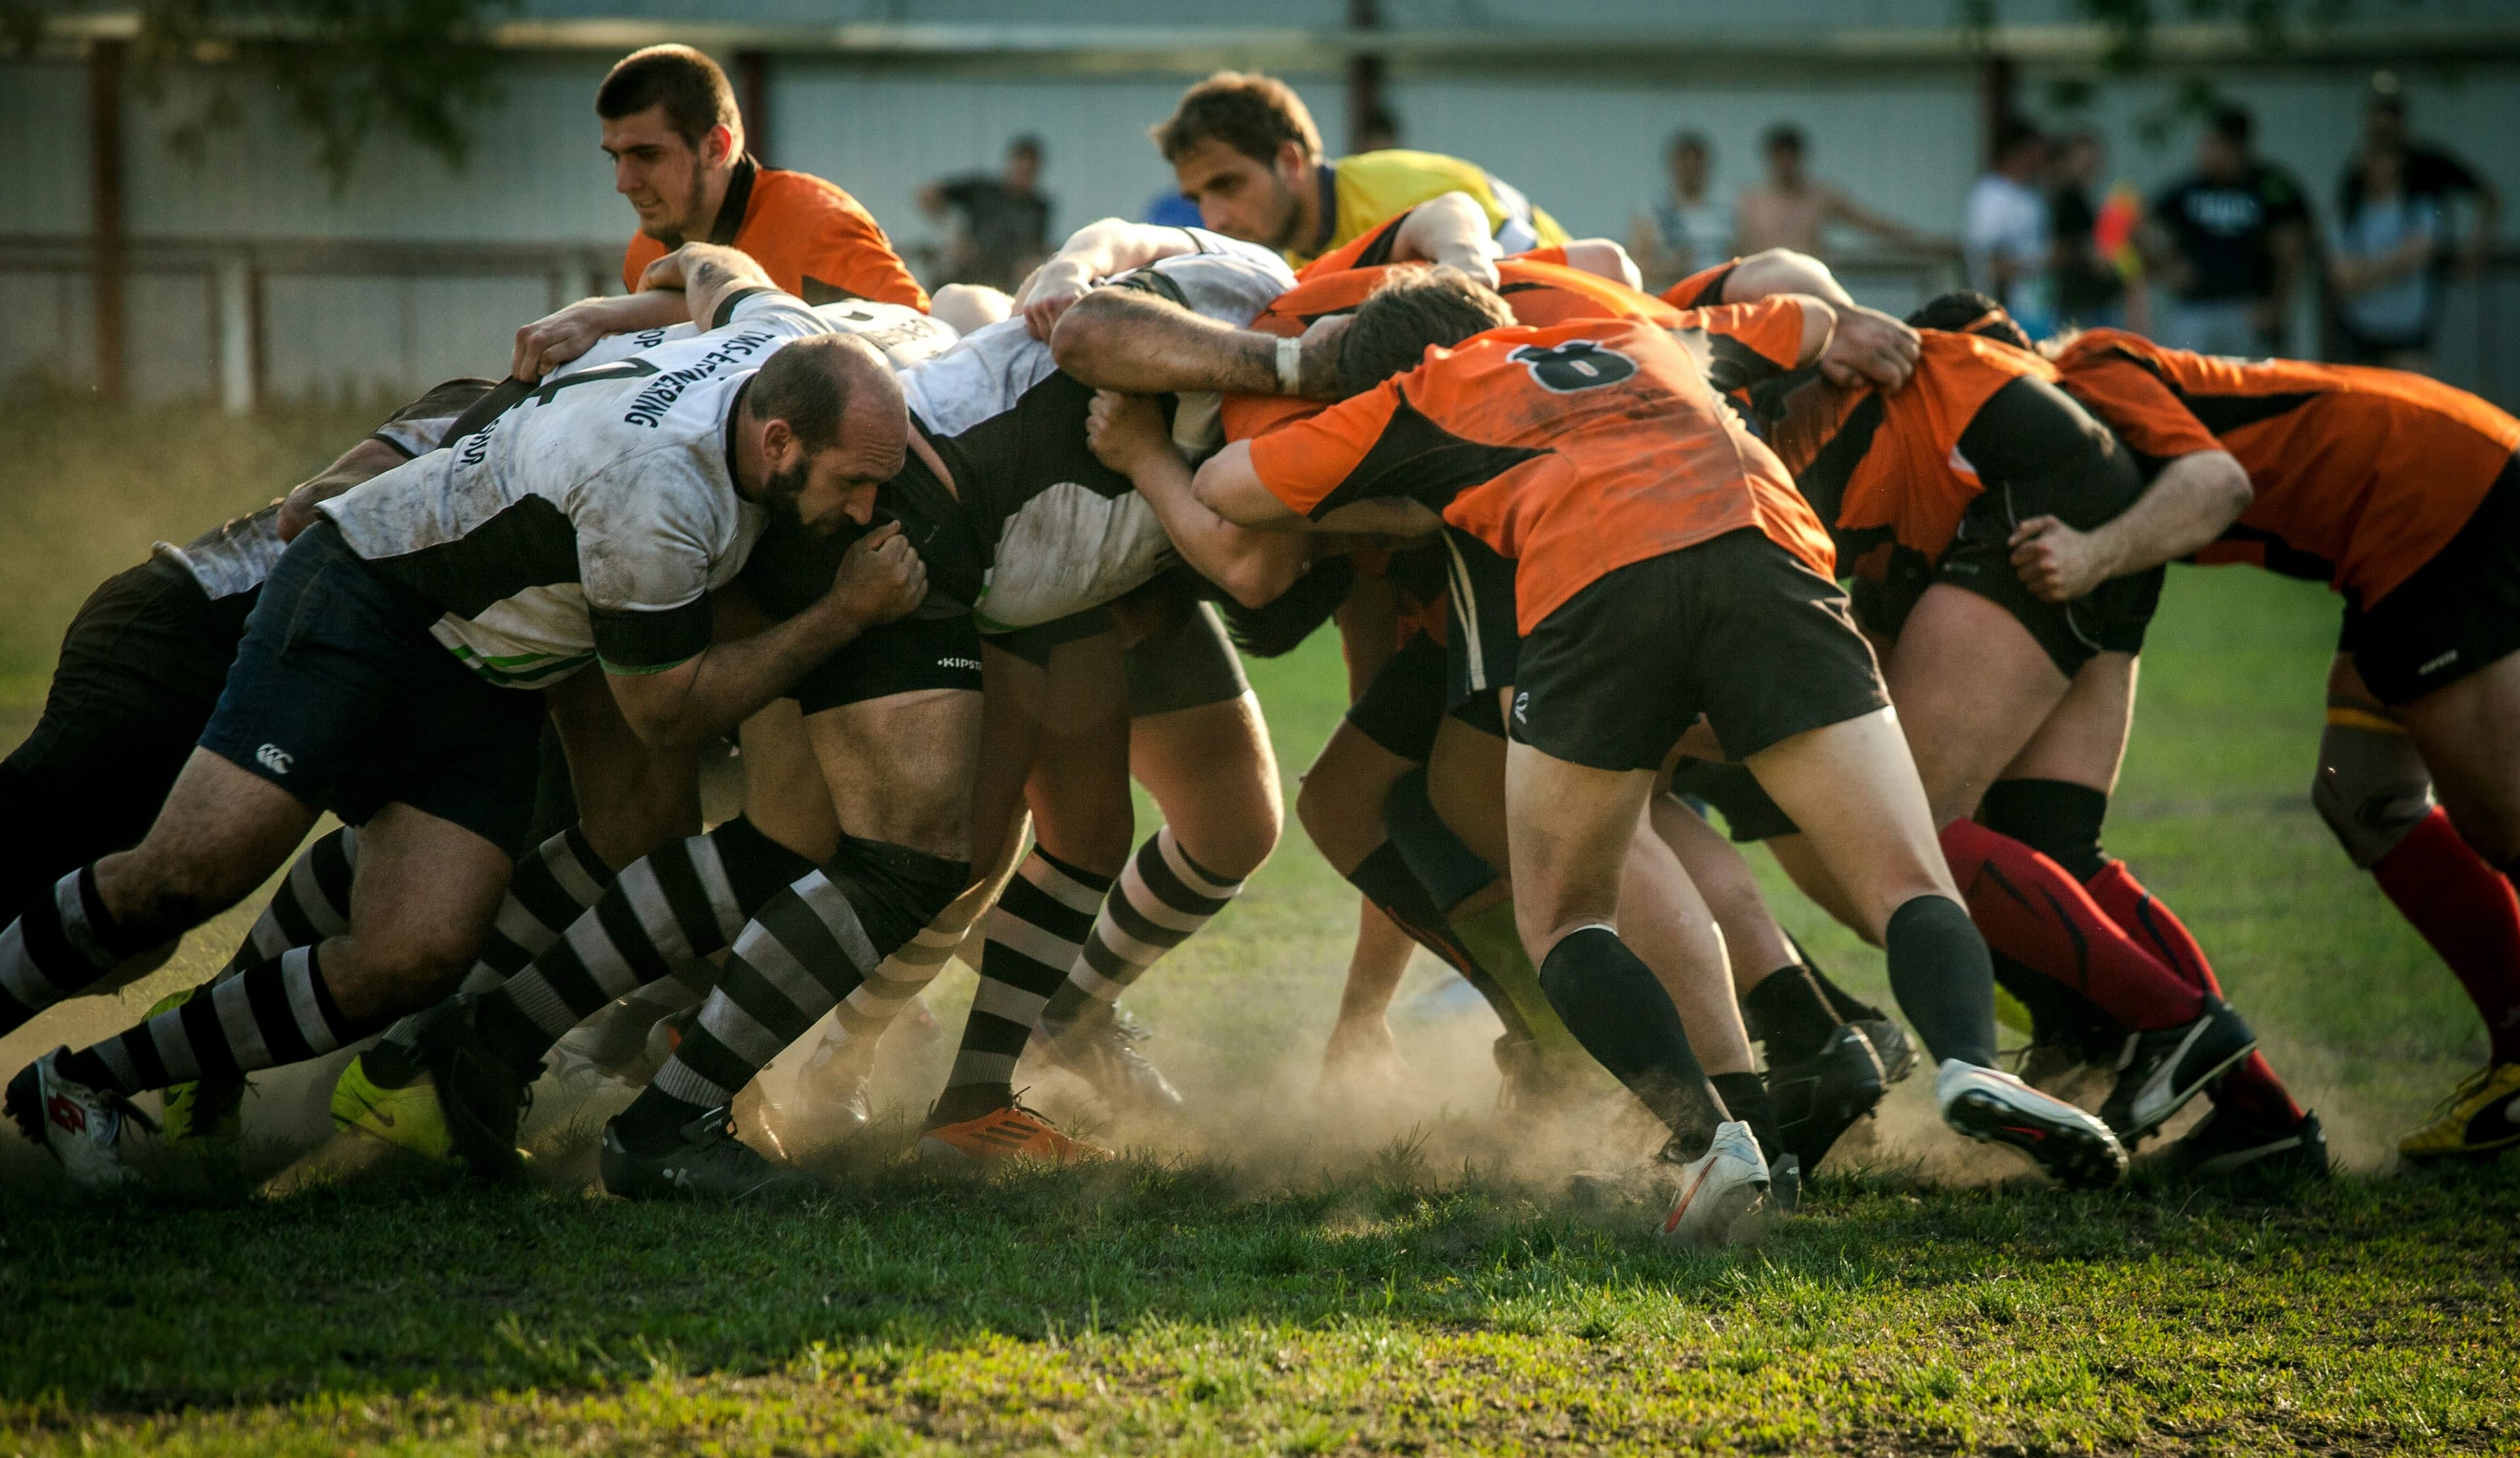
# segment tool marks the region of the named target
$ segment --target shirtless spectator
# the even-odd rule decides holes
[[[1948,251],[1950,244],[1864,207],[1835,186],[1812,179],[1805,170],[1807,146],[1803,131],[1790,123],[1779,123],[1769,129],[1762,146],[1769,172],[1767,181],[1743,190],[1736,204],[1737,249],[1743,255],[1779,248],[1823,257],[1822,236],[1830,224],[1851,228],[1892,247],[1922,251]]]

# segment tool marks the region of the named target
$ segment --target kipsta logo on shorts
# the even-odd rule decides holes
[[[290,773],[294,757],[275,745],[266,743],[255,752],[255,760],[274,775],[285,775]]]
[[[1554,392],[1573,392],[1613,384],[1634,376],[1638,367],[1632,358],[1588,340],[1569,340],[1546,348],[1527,344],[1510,352],[1508,359],[1524,364],[1538,384]]]

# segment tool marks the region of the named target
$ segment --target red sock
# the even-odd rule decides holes
[[[2201,993],[2134,939],[2097,905],[2087,890],[2050,858],[1964,818],[1951,823],[1942,833],[1941,844],[1972,915],[1991,947],[2082,994],[2119,1024],[2137,1030],[2158,1030],[2190,1022],[2202,1015]]]
[[[2376,882],[2405,917],[2425,938],[2455,974],[2487,1025],[2494,1063],[2520,1060],[2520,902],[2509,880],[2479,856],[2452,828],[2446,813],[2437,806],[2370,870]]]
[[[2172,910],[2143,888],[2124,862],[2112,860],[2087,886],[2097,905],[2190,985],[2221,997],[2219,982],[2199,944]],[[2288,1125],[2299,1121],[2302,1112],[2262,1053],[2254,1052],[2214,1086],[2211,1096],[2217,1105],[2251,1123],[2264,1126]]]

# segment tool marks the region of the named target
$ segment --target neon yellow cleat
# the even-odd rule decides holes
[[[425,1073],[406,1087],[383,1087],[368,1078],[363,1055],[344,1068],[330,1098],[330,1110],[337,1129],[362,1135],[432,1161],[454,1163],[452,1144],[435,1087]]]
[[[2418,1161],[2456,1158],[2485,1158],[2520,1145],[2520,1061],[2490,1065],[2461,1082],[2437,1109],[2432,1122],[2406,1135],[2399,1149],[2406,1159]]]
[[[171,1148],[213,1141],[233,1141],[242,1135],[241,1106],[250,1081],[243,1074],[227,1074],[174,1084],[160,1091],[159,1137]],[[216,980],[167,994],[149,1009],[146,1017],[155,1018],[208,993]]]

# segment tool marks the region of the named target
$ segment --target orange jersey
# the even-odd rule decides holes
[[[2053,381],[2055,370],[2035,354],[1976,336],[1926,330],[1915,376],[1897,393],[1842,388],[1818,376],[1759,392],[1757,413],[1764,435],[1831,531],[1851,572],[1876,576],[1886,563],[1878,550],[1891,542],[1934,560],[1950,545],[1962,515],[1984,486],[1958,445],[1980,409],[1998,390],[2023,377]]]
[[[1430,348],[1419,366],[1367,392],[1253,439],[1250,462],[1263,484],[1286,506],[1316,519],[1349,502],[1403,496],[1416,499],[1517,565],[1517,618],[1526,634],[1583,586],[1621,567],[1684,549],[1737,529],[1756,528],[1825,575],[1834,568],[1829,538],[1778,462],[1716,395],[1693,357],[1661,328],[1638,321],[1594,320],[1542,329],[1515,327],[1486,332],[1452,349]]]
[[[758,167],[748,157],[739,164],[708,242],[738,248],[759,262],[779,288],[816,304],[858,296],[926,310],[929,300],[874,219],[845,190],[811,174]],[[622,262],[624,287],[634,292],[647,267],[669,251],[662,243],[642,233],[631,240]]]
[[[1680,308],[1700,308],[1721,303],[1723,292],[1732,272],[1741,260],[1735,257],[1700,270],[1681,280],[1660,296],[1665,302]]]
[[[1500,293],[1519,323],[1540,329],[1582,320],[1637,320],[1667,329],[1706,330],[1728,388],[1794,368],[1801,346],[1803,316],[1799,303],[1785,297],[1701,310],[1682,310],[1616,281],[1565,265],[1562,248],[1532,251],[1499,260]],[[1299,336],[1317,319],[1354,311],[1389,272],[1391,247],[1406,213],[1307,266],[1294,289],[1282,296],[1249,326],[1256,331],[1287,337]],[[1247,439],[1276,426],[1317,412],[1319,404],[1283,396],[1227,396],[1222,421],[1229,439]]]
[[[2064,387],[2109,423],[2134,450],[2158,458],[2223,448],[2240,460],[2255,488],[2255,499],[2223,537],[2198,554],[2201,563],[2247,562],[2291,575],[2321,579],[2368,610],[2442,549],[2464,525],[2520,445],[2520,421],[2464,391],[2406,372],[2287,360],[2246,361],[2165,348],[2124,331],[2098,330],[2075,338],[2059,360]]]

